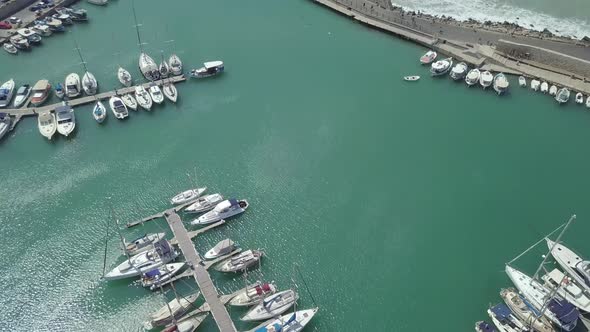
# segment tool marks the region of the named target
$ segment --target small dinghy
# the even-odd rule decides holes
[[[220,272],[224,272],[228,273],[231,272],[235,273],[242,272],[254,266],[259,264],[260,261],[264,254],[261,250],[247,250],[235,256],[229,258],[215,265],[214,269]]]
[[[552,96],[556,96],[558,90],[557,86],[553,85],[552,85],[549,90],[549,94]]]
[[[478,321],[480,322],[476,322],[475,327],[475,331],[478,332],[498,332],[498,330],[491,324],[487,322],[483,321]]]
[[[149,93],[151,98],[155,103],[160,104],[164,101],[164,97],[158,85],[154,84],[152,84],[149,88]]]
[[[200,188],[190,189],[183,192],[179,193],[170,199],[171,204],[176,205],[183,204],[196,199],[204,192],[207,190],[207,187],[202,187]]]
[[[138,104],[144,109],[148,111],[151,109],[152,105],[152,100],[149,94],[145,89],[143,86],[140,85],[135,87],[135,97]]]
[[[230,199],[221,202],[212,210],[208,212],[196,219],[190,222],[193,225],[205,225],[210,224],[216,222],[220,220],[229,218],[245,212],[249,205],[247,201],[245,200]]]
[[[161,332],[194,332],[201,324],[205,320],[209,314],[209,312],[202,312],[196,311],[193,313],[183,317],[175,323],[168,326]]]
[[[164,265],[149,271],[145,272],[142,276],[141,282],[143,287],[150,288],[151,291],[158,289],[162,283],[164,283],[169,280],[186,266],[186,262],[182,262],[178,263],[173,263]]]
[[[418,81],[420,78],[420,76],[405,76],[403,79],[406,81]]]
[[[466,76],[465,79],[466,84],[470,87],[478,83],[481,75],[480,70],[476,68],[470,70]]]
[[[165,233],[152,233],[150,234],[146,234],[133,240],[128,242],[124,239],[124,250],[127,255],[133,256],[148,250],[152,248],[152,244],[165,238]]]
[[[131,74],[125,69],[121,67],[118,68],[117,77],[121,84],[127,87],[131,86],[133,81],[132,78]]]
[[[578,104],[583,104],[584,102],[584,97],[582,93],[578,92],[575,97],[575,102]]]
[[[527,305],[521,295],[513,288],[506,289],[501,289],[500,295],[515,316],[518,317],[520,321],[526,324],[526,326],[531,326],[535,331],[542,332],[556,332],[556,331],[547,318],[543,316],[537,317],[535,312]]]
[[[109,99],[109,105],[113,113],[116,118],[121,120],[127,118],[129,114],[127,108],[123,102],[122,99],[116,96],[114,96]]]
[[[122,96],[121,97],[121,98],[123,102],[127,107],[127,108],[132,110],[135,111],[137,110],[137,102],[134,97],[130,94],[126,94]]]
[[[454,80],[459,80],[463,79],[466,75],[468,71],[468,66],[465,62],[461,62],[459,63],[453,67],[450,73],[450,77]]]
[[[18,53],[18,49],[12,44],[7,42],[3,44],[3,46],[4,50],[10,54],[16,54]]]
[[[535,79],[534,79],[532,80],[531,81],[531,82],[530,86],[532,90],[537,91],[539,90],[540,86],[540,81]]]
[[[311,320],[317,312],[318,308],[304,310],[300,310],[293,313],[290,313],[269,321],[265,322],[251,330],[248,332],[297,332],[302,331],[305,327]]]
[[[549,86],[547,82],[543,81],[540,86],[540,91],[545,94],[548,92],[549,88]]]
[[[481,73],[481,74],[479,82],[481,86],[485,89],[491,85],[492,85],[493,81],[494,81],[494,77],[491,72],[487,71],[485,71]]]
[[[563,104],[568,102],[570,97],[570,91],[566,88],[561,88],[555,97],[555,99],[559,104]]]
[[[182,73],[182,63],[180,59],[176,54],[172,54],[169,58],[168,62],[170,67],[170,70],[173,75],[181,75]]]
[[[504,303],[501,303],[494,306],[487,310],[487,312],[492,321],[501,331],[512,332],[519,332],[526,331],[528,332],[528,328],[520,321]]]
[[[256,284],[250,285],[239,291],[228,303],[229,305],[234,306],[250,306],[260,302],[264,298],[276,292],[277,288],[273,283],[265,283],[257,282]]]
[[[195,293],[187,296],[183,296],[174,299],[162,307],[157,311],[149,315],[149,322],[151,325],[151,327],[164,326],[172,322],[173,318],[178,319],[187,312],[200,296],[201,293],[198,291]]]
[[[434,51],[430,50],[424,54],[420,59],[421,64],[431,64],[436,59],[437,55],[438,54]]]
[[[97,101],[93,109],[92,114],[94,118],[99,124],[103,122],[105,120],[106,116],[106,109],[102,102],[98,101]]]
[[[56,85],[55,90],[55,94],[57,98],[61,99],[65,96],[65,92],[61,83],[58,82]]]
[[[295,304],[298,299],[298,293],[290,289],[284,291],[278,292],[265,298],[262,302],[252,308],[240,318],[245,321],[257,321],[266,320],[284,313]]]
[[[211,260],[228,254],[232,252],[232,251],[236,249],[236,247],[234,243],[231,239],[224,239],[219,242],[211,249],[204,254],[204,258],[207,260]]]
[[[164,96],[168,99],[173,102],[176,102],[178,97],[176,88],[172,83],[168,82],[169,83],[164,83],[163,88],[162,88]]]
[[[526,78],[524,76],[520,76],[518,80],[520,86],[522,87],[526,87],[527,83],[526,82]]]
[[[496,91],[498,95],[502,95],[503,94],[508,90],[509,84],[509,83],[506,77],[503,73],[499,73],[494,77],[493,86],[494,90]]]
[[[212,209],[219,203],[223,200],[223,196],[217,193],[203,196],[198,198],[195,202],[187,207],[183,212],[190,213],[199,213],[208,211]]]

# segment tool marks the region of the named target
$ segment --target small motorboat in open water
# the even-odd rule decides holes
[[[403,79],[406,81],[418,81],[420,78],[420,76],[415,75],[413,76],[405,76]]]
[[[209,62],[205,62],[203,67],[196,69],[191,70],[190,75],[195,78],[204,78],[208,77],[215,76],[224,72],[224,63],[221,61],[211,61]]]
[[[420,60],[421,64],[431,64],[436,59],[437,55],[437,54],[435,51],[429,50],[422,56],[421,56]]]

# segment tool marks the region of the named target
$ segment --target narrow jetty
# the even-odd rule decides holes
[[[103,100],[115,96],[119,96],[131,93],[134,93],[136,85],[129,87],[125,87],[118,89],[93,95],[67,100],[68,105],[72,107],[95,102],[98,100]],[[48,111],[54,111],[57,107],[62,105],[62,102],[50,105],[37,107],[28,107],[30,101],[30,97],[23,108],[13,109],[4,109],[3,112],[16,117],[31,116]],[[174,83],[186,81],[184,74],[179,76],[175,76],[152,82],[145,83],[140,85],[147,89],[152,85],[155,84],[160,86],[166,83]]]
[[[168,210],[160,212],[159,212],[149,216],[136,221],[128,222],[126,225],[127,228],[129,228],[140,225],[146,222],[161,218],[165,218],[164,217]],[[178,205],[171,209],[175,212],[178,212],[187,207],[195,202],[199,198],[192,200],[182,204]]]
[[[180,218],[174,209],[170,209],[165,212],[164,216],[173,232],[181,250],[190,268],[203,296],[216,323],[220,332],[235,332],[236,329],[230,316],[224,305],[210,276],[194,246]]]

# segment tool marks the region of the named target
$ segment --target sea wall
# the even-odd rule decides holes
[[[496,50],[508,56],[516,59],[520,59],[524,61],[532,61],[573,73],[586,77],[590,77],[590,62],[582,59],[577,58],[554,51],[530,45],[517,43],[502,39],[501,38],[496,46]]]
[[[4,20],[9,17],[13,15],[15,13],[23,9],[36,2],[36,0],[11,0],[11,1],[4,3],[0,4],[0,20]]]

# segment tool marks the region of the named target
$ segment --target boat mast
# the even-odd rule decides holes
[[[78,54],[81,61],[81,63],[86,73],[88,70],[86,66],[86,62],[85,62],[78,44],[76,40],[74,40],[74,41],[76,48]]]
[[[103,263],[103,272],[102,274],[104,278],[106,267],[106,257],[107,253],[108,237],[109,224],[108,219],[105,223],[106,227],[105,242],[104,254]]]
[[[132,1],[132,8],[134,19],[137,36],[138,40],[138,44],[140,48],[141,53],[144,53],[143,47],[143,43],[141,41],[139,30],[139,26],[140,26],[137,21],[136,13],[134,3],[134,1]]]
[[[112,206],[110,206],[111,214],[112,217],[115,221],[118,235],[119,235],[123,250],[128,259],[130,259],[130,256],[126,249],[125,241],[120,231],[119,224],[119,220],[115,216],[114,210],[113,210]]]
[[[554,248],[559,242],[562,236],[565,232],[571,223],[576,219],[576,215],[575,214],[570,217],[570,218],[565,225],[561,232],[558,236],[546,255],[544,257],[538,268],[533,276],[533,279],[538,279],[538,275],[544,264],[552,252]]]

